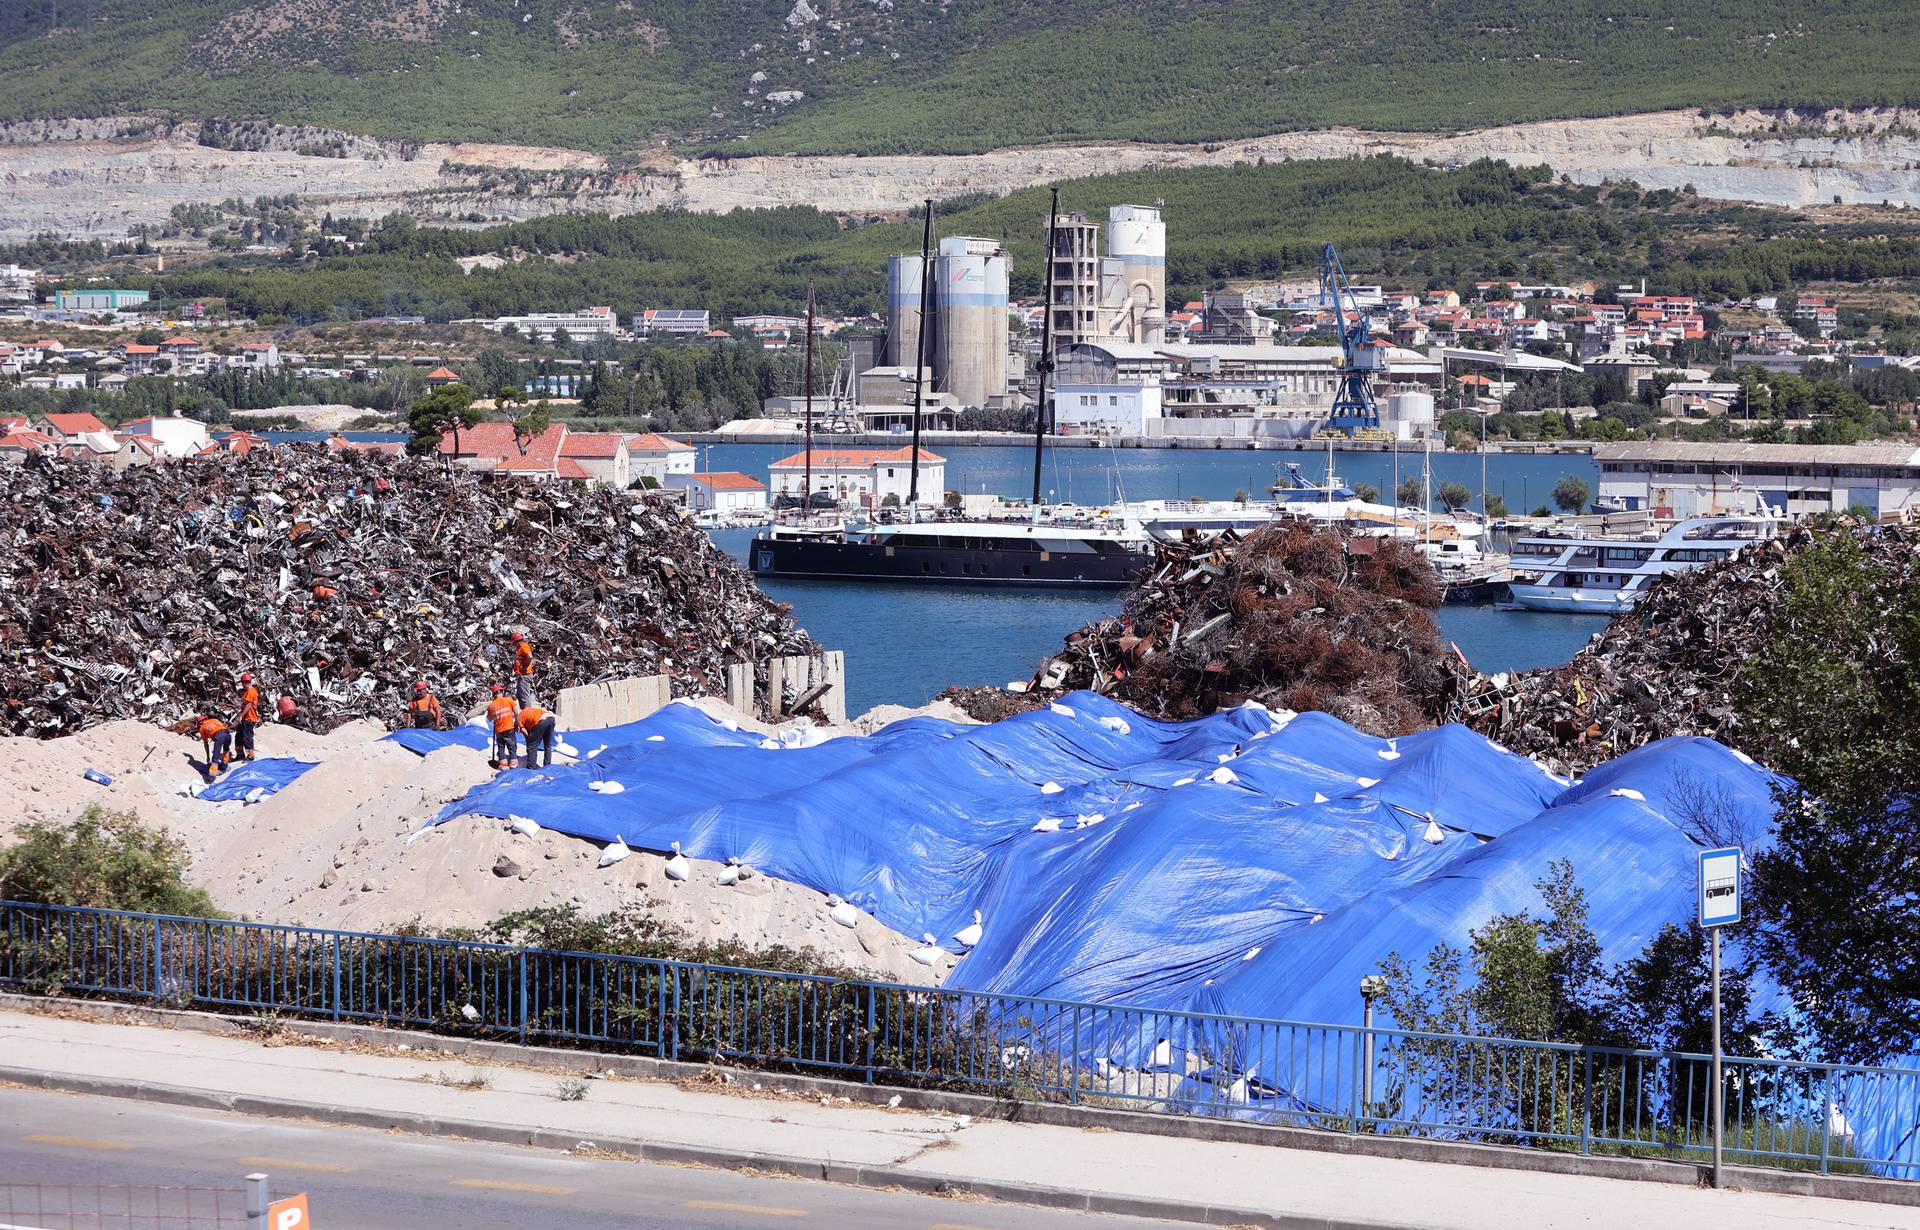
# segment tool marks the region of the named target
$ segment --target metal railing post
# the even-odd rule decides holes
[[[518,1000],[517,1027],[518,1039],[522,1044],[526,1043],[528,1032],[528,984],[527,951],[523,948],[518,951]]]
[[[340,947],[340,938],[337,934],[331,937],[331,994],[332,1018],[337,1021],[343,1018],[342,994],[342,965]]]
[[[668,1058],[675,1060],[679,1059],[680,1021],[682,1008],[679,969],[677,965],[669,965],[668,971],[671,982],[671,1018],[673,1026]]]
[[[164,936],[163,920],[155,916],[152,920],[152,932],[153,964],[150,991],[150,997],[156,1002],[161,1002],[164,977],[164,958],[163,954]]]
[[[1591,1119],[1593,1104],[1593,1051],[1588,1048],[1585,1052],[1584,1072],[1580,1113],[1581,1117],[1581,1131],[1580,1152],[1585,1155],[1591,1151]]]
[[[1832,1129],[1835,1112],[1835,1096],[1836,1074],[1835,1069],[1828,1067],[1824,1088],[1822,1126],[1822,1139],[1820,1161],[1820,1173],[1825,1174],[1829,1172]]]
[[[866,1013],[864,1047],[864,1078],[866,1083],[870,1084],[874,1082],[874,1064],[875,1040],[877,1020],[875,1007],[876,987],[870,983],[866,986]]]
[[[1068,1058],[1069,1070],[1069,1096],[1070,1104],[1077,1105],[1079,1101],[1080,1079],[1079,1051],[1081,1031],[1081,1005],[1074,1004],[1071,1016],[1071,1031]]]
[[[1352,1096],[1354,1100],[1349,1128],[1349,1134],[1357,1135],[1361,1118],[1364,1108],[1357,1103],[1362,1096],[1365,1035],[1365,1030],[1356,1033],[1354,1041],[1355,1064]]]

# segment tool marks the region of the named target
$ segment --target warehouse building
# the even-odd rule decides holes
[[[1909,444],[1793,445],[1734,443],[1635,442],[1596,445],[1593,456],[1600,475],[1596,502],[1600,507],[1651,511],[1655,516],[1679,518],[1754,510],[1756,499],[1783,515],[1798,516],[1859,508],[1876,517],[1903,516],[1920,511],[1920,450]]]

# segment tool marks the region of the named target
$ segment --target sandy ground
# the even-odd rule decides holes
[[[831,922],[822,893],[760,875],[728,888],[715,883],[720,865],[696,859],[685,883],[666,878],[662,854],[637,850],[625,860],[600,870],[598,845],[547,830],[530,839],[491,819],[465,818],[406,839],[445,804],[491,776],[482,753],[453,747],[423,759],[378,737],[384,732],[374,723],[355,723],[322,737],[268,723],[259,731],[259,754],[316,760],[320,764],[281,792],[256,804],[205,802],[182,793],[197,782],[198,741],[127,720],[56,740],[0,739],[0,843],[25,822],[70,819],[92,804],[135,813],[183,839],[192,857],[190,876],[228,913],[264,921],[378,931],[414,920],[436,927],[481,925],[512,909],[572,904],[593,915],[637,904],[698,940],[738,940],[754,947],[812,948],[832,960],[894,980],[927,984],[934,975],[906,955],[920,944],[865,917],[851,930]],[[849,729],[864,733],[904,716],[929,712],[965,721],[950,706],[917,710],[888,707],[856,719]],[[88,767],[114,778],[106,787],[85,779]],[[503,855],[518,868],[503,876],[494,869]],[[738,718],[721,703],[708,701],[700,707]]]

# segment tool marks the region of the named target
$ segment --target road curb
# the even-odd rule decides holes
[[[877,1165],[848,1165],[807,1158],[630,1139],[594,1139],[592,1148],[646,1162],[751,1172],[865,1188],[900,1190],[931,1196],[958,1196],[1101,1215],[1157,1219],[1207,1225],[1258,1227],[1262,1230],[1414,1230],[1411,1223],[1324,1219],[1225,1206],[1082,1191]],[[585,1143],[577,1133],[405,1112],[375,1111],[257,1095],[221,1093],[192,1087],[0,1066],[0,1081],[35,1089],[386,1131],[400,1131],[422,1136],[565,1151]]]

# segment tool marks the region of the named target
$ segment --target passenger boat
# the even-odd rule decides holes
[[[1764,510],[1754,514],[1696,517],[1680,521],[1661,533],[1642,538],[1541,536],[1516,538],[1511,550],[1512,579],[1509,585],[1512,604],[1525,609],[1612,615],[1630,611],[1659,577],[1724,561],[1751,544],[1775,537],[1783,519]]]

